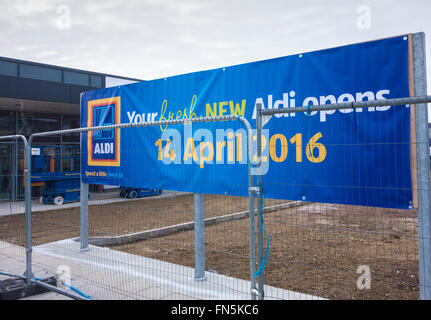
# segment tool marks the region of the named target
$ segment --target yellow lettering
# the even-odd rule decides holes
[[[203,142],[201,143],[200,144],[200,168],[203,168],[204,166],[205,161],[212,161],[214,154],[214,148],[212,143],[210,142]],[[208,154],[206,157],[205,154],[205,149],[208,149]]]
[[[228,140],[227,144],[228,154],[228,160],[229,162],[233,162],[234,160],[234,149],[233,142],[232,140]],[[228,132],[227,137],[229,139],[233,139],[234,136],[232,132]]]
[[[234,115],[232,114],[238,115],[238,114],[244,117],[245,111],[246,100],[244,99],[243,99],[240,107],[240,104],[238,103],[235,104],[235,109],[234,107],[234,103],[233,101],[229,101],[230,109],[231,114]]]
[[[277,162],[281,162],[285,160],[287,156],[288,152],[288,148],[287,141],[285,136],[281,134],[276,134],[271,137],[270,142],[270,154],[273,161]],[[280,140],[281,146],[281,152],[280,156],[277,156],[276,147],[277,140]]]
[[[219,114],[220,116],[224,115],[227,111],[228,110],[223,107],[228,105],[228,102],[226,101],[223,102],[219,102]]]
[[[223,161],[222,160],[221,156],[222,154],[222,149],[226,146],[226,142],[224,141],[217,141],[216,144],[216,150],[217,148],[216,153],[217,153],[216,158],[217,162]]]
[[[167,107],[167,100],[165,99],[162,104],[162,106],[159,120],[162,121],[163,121],[167,120],[165,116],[164,117]],[[161,124],[160,127],[161,131],[165,131],[166,130],[166,126],[163,127]]]
[[[187,141],[184,156],[184,161],[186,161],[190,158],[188,157],[193,157],[194,162],[199,160],[195,150],[195,145],[193,139],[194,138],[188,138]]]
[[[171,140],[169,139],[167,139],[167,143],[165,149],[164,156],[165,158],[169,158],[171,161],[175,160],[176,156],[176,155],[173,149],[170,149]]]
[[[157,147],[158,145],[158,160],[160,160],[161,162],[162,158],[162,143],[161,139],[158,139],[155,144]]]
[[[292,144],[296,144],[296,162],[302,162],[302,134],[300,133],[298,133],[290,139],[290,141]]]
[[[214,104],[213,102],[214,108],[213,110],[210,103],[206,103],[206,115],[207,117],[212,116],[217,116],[217,103],[215,102]]]
[[[317,140],[321,138],[322,136],[321,132],[319,132],[313,136],[309,141],[306,147],[306,155],[309,161],[313,162],[314,163],[319,163],[325,160],[327,153],[325,146],[322,144],[317,142]],[[315,158],[313,150],[314,151],[317,147],[319,156]]]
[[[239,132],[236,136],[237,137],[236,150],[237,161],[240,162],[242,161],[242,136]]]
[[[263,156],[262,153],[266,147],[266,145],[267,141],[265,136],[263,135],[261,135],[261,161],[264,162],[268,161],[268,160],[267,156]],[[253,158],[253,162],[255,162],[255,164],[258,160],[257,155],[257,151]],[[253,141],[257,141],[257,136],[253,136]]]
[[[197,95],[195,95],[197,94],[193,95],[190,108],[189,113],[189,118],[197,118],[196,113],[193,112],[196,105],[197,99]]]

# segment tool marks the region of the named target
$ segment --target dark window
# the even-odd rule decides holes
[[[102,88],[102,77],[100,76],[95,75],[91,75],[90,78],[90,85],[91,87]]]
[[[89,75],[84,73],[74,72],[68,71],[64,71],[64,81],[65,83],[78,85],[85,86],[89,86]]]
[[[15,113],[11,111],[0,111],[0,135],[8,135],[15,134],[16,127],[15,122],[16,118],[15,117]]]
[[[41,132],[59,130],[61,129],[61,116],[58,114],[47,114],[41,113],[23,112],[19,112],[18,117],[18,122],[17,133],[27,136],[37,132]],[[43,142],[50,143],[60,143],[61,139],[59,135],[55,135],[51,136],[41,137],[37,137],[35,143],[39,143]]]
[[[38,66],[24,64],[20,64],[20,75],[21,77],[34,79],[40,80],[44,80],[57,82],[61,82],[62,80],[61,71],[57,69],[49,68]]]
[[[78,115],[71,115],[63,114],[62,119],[62,130],[67,129],[79,128],[80,126],[80,116]],[[70,134],[63,134],[62,137],[62,141],[65,142],[74,142],[79,143],[80,141],[80,134],[78,133],[74,133]]]
[[[6,61],[0,60],[0,74],[2,75],[13,76],[17,76],[17,63]]]

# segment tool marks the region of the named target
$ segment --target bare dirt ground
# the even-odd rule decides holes
[[[193,221],[193,195],[184,195],[176,197],[155,199],[145,198],[131,201],[89,206],[89,236],[106,236],[119,235],[169,226],[186,222]],[[32,223],[33,245],[38,245],[50,242],[79,236],[80,228],[80,207],[32,213]],[[205,203],[205,218],[209,218],[236,212],[248,210],[248,198],[223,196],[206,196]],[[0,217],[0,239],[19,245],[25,245],[25,221],[23,213]],[[271,200],[268,205],[279,203]]]
[[[269,235],[269,261],[265,271],[265,284],[332,299],[419,299],[418,278],[417,216],[415,211],[309,203],[303,206],[265,214],[265,228]],[[174,198],[132,201],[89,207],[90,236],[117,235],[163,227],[193,220],[193,195],[187,195]],[[212,270],[226,275],[249,280],[249,219],[242,219],[210,226],[205,229],[206,241],[206,270]],[[193,240],[193,230],[113,247],[110,248],[192,267],[194,263]],[[33,245],[79,236],[79,208],[34,213],[33,218]],[[206,196],[205,201],[206,218],[241,211],[248,210],[248,198],[217,196]],[[12,215],[0,218],[0,239],[20,245],[24,245],[24,215]],[[369,266],[371,273],[371,288],[361,290],[356,286],[361,275],[356,272],[359,266]],[[283,201],[265,200],[266,207]]]

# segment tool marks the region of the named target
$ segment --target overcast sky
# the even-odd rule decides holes
[[[0,0],[0,56],[9,57],[148,80],[168,76],[316,50],[407,33],[423,31],[427,34],[428,64],[428,74],[431,75],[431,18],[431,0],[321,0],[228,0],[122,0],[73,0]]]

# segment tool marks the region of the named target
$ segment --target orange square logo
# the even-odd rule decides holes
[[[120,166],[120,129],[108,129],[106,130],[89,131],[87,139],[88,165],[95,166]],[[108,98],[88,101],[88,127],[112,125],[121,123],[120,114],[121,116],[121,99],[119,96]]]

